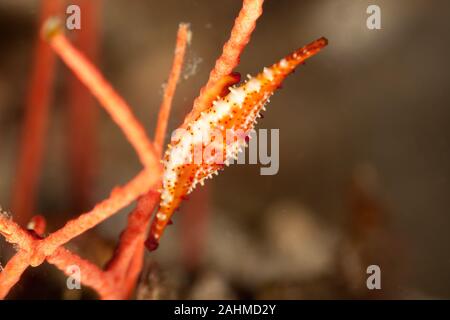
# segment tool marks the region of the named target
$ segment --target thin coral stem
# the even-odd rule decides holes
[[[0,234],[4,236],[5,240],[10,243],[15,244],[19,247],[25,249],[29,249],[33,247],[34,241],[33,237],[30,234],[11,219],[0,213]]]
[[[68,122],[67,129],[68,133],[67,146],[70,181],[71,209],[76,212],[85,210],[92,204],[95,174],[97,167],[98,160],[97,135],[98,110],[95,99],[81,82],[74,75],[68,75],[68,83],[67,106],[68,104],[67,117]],[[77,0],[70,3],[80,6],[83,16],[83,27],[79,30],[73,31],[74,42],[86,55],[90,59],[95,63],[98,59],[98,55],[100,44],[99,20],[102,1],[98,0]]]
[[[121,237],[120,242],[115,254],[108,267],[113,277],[122,283],[122,298],[129,298],[132,294],[139,276],[139,274],[142,269],[144,259],[146,234],[150,224],[150,219],[153,212],[158,203],[160,195],[156,191],[153,190],[141,197],[138,201],[137,207],[130,213],[127,226]]]
[[[185,124],[196,118],[200,113],[210,106],[209,92],[211,89],[215,89],[216,84],[224,77],[231,74],[239,63],[240,56],[245,47],[250,40],[251,35],[256,25],[256,21],[262,15],[262,8],[264,0],[244,0],[243,5],[238,16],[235,21],[229,40],[224,44],[222,55],[217,59],[214,67],[210,74],[208,81],[204,87],[200,91],[200,95],[195,99],[192,110],[187,116],[184,121]]]
[[[37,250],[41,250],[37,245],[40,241],[7,217],[0,216],[0,232],[8,242],[15,244],[20,250],[13,256],[0,274],[0,299],[3,299],[8,293],[12,286],[19,281],[21,275],[25,269],[33,263],[33,257],[39,255]],[[81,281],[84,285],[92,287],[101,295],[107,296],[120,289],[113,290],[111,280],[106,273],[96,266],[88,261],[81,258],[62,247],[58,247],[54,253],[46,257],[46,260],[57,267],[62,271],[68,273],[67,267],[73,265],[77,265],[80,269],[83,275]],[[44,232],[45,226],[45,220],[38,218],[34,221],[33,230],[38,234]],[[34,267],[41,263],[35,263]]]
[[[183,23],[179,25],[176,44],[172,66],[167,84],[165,88],[163,99],[159,111],[157,125],[155,131],[154,145],[158,156],[161,157],[165,137],[167,128],[167,125],[171,108],[173,99],[178,81],[180,76],[187,46],[190,40],[191,34],[188,24]]]
[[[136,208],[129,215],[126,229],[121,235],[118,247],[113,258],[106,269],[117,276],[125,276],[127,270],[129,266],[136,249],[139,242],[143,243],[146,231],[153,211],[159,200],[159,195],[156,191],[151,191],[144,195],[138,200]]]
[[[26,95],[25,108],[25,116],[21,133],[21,140],[19,145],[18,164],[16,169],[15,180],[12,193],[11,206],[18,222],[22,225],[26,224],[29,220],[35,208],[36,196],[36,187],[39,181],[41,164],[42,162],[45,136],[47,129],[49,110],[52,94],[52,85],[54,81],[55,72],[55,55],[44,41],[39,38],[36,41],[32,66],[31,76],[28,85],[28,91]],[[50,16],[61,12],[61,2],[58,0],[44,0],[41,6],[40,25]]]
[[[159,195],[152,191],[140,198],[136,208],[130,215],[127,227],[121,237],[120,243],[115,255],[110,264],[110,271],[116,275],[125,275],[124,284],[125,298],[130,295],[136,283],[138,276],[143,264],[145,234],[148,228],[149,223],[153,210],[157,203]],[[167,129],[167,125],[174,95],[181,72],[187,45],[189,44],[191,33],[187,24],[180,24],[178,31],[173,62],[168,82],[165,89],[163,100],[161,104],[155,131],[155,147],[158,157],[162,155],[164,141]]]
[[[146,237],[142,237],[137,246],[128,270],[126,278],[122,286],[123,290],[123,299],[129,299],[132,295],[133,291],[136,286],[140,273],[143,267],[144,262],[145,248],[144,242]]]
[[[112,119],[116,122],[136,151],[143,165],[147,167],[154,167],[157,162],[155,155],[153,146],[148,137],[143,126],[134,115],[125,100],[118,95],[111,85],[101,74],[97,68],[79,51],[74,47],[60,30],[60,26],[56,24],[54,20],[48,20],[42,32],[48,37],[50,45],[53,49],[64,62],[97,99],[110,115]]]
[[[264,0],[244,0],[242,8],[238,16],[235,21],[229,40],[224,45],[222,54],[216,62],[214,69],[210,72],[210,77],[206,86],[208,88],[213,83],[217,82],[224,76],[230,74],[239,63],[240,56],[245,47],[250,40],[251,35],[256,26],[256,22],[262,13],[262,8]]]
[[[103,270],[86,260],[72,253],[68,250],[60,246],[51,256],[47,257],[47,262],[54,265],[70,277],[70,266],[76,265],[80,270],[82,284],[93,288],[100,296],[102,298],[109,296],[115,296],[117,293],[113,282],[103,271]]]
[[[195,270],[200,264],[204,247],[207,229],[209,214],[209,204],[210,184],[197,191],[190,196],[189,202],[186,203],[182,210],[180,217],[181,256],[184,267],[188,270]]]
[[[140,272],[142,269],[144,257],[144,239],[146,238],[141,237],[140,241],[138,241],[135,248],[131,248],[132,255],[130,256],[131,260],[127,269],[124,270],[124,274],[119,276],[118,278],[118,274],[112,273],[113,270],[107,271],[103,273],[110,277],[110,280],[116,284],[116,292],[112,292],[109,294],[101,296],[103,300],[115,299],[129,299],[132,295],[134,289]]]
[[[123,286],[126,293],[124,297],[128,297],[134,287],[143,263],[145,233],[147,231],[152,212],[158,201],[159,195],[153,191],[139,198],[137,206],[130,215],[127,226],[121,237],[119,245],[108,269],[115,277],[120,276],[125,277]],[[165,89],[163,100],[161,104],[155,134],[155,148],[159,158],[162,153],[162,149],[167,128],[167,124],[173,99],[178,81],[180,76],[186,50],[188,44],[191,36],[188,24],[180,24],[177,35],[174,58],[168,82]]]
[[[29,265],[30,255],[26,250],[20,250],[9,260],[4,269],[0,273],[0,300],[4,299],[7,295],[12,287],[19,281],[23,273]]]
[[[143,170],[140,173],[124,186],[115,189],[108,198],[99,203],[90,211],[81,215],[75,219],[68,221],[62,228],[51,234],[40,243],[39,245],[45,255],[50,255],[60,246],[64,244],[113,215],[128,205],[137,198],[152,188],[159,181],[160,171],[157,169],[150,173],[149,170]]]

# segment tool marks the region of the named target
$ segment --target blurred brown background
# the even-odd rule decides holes
[[[177,280],[173,290],[176,297],[222,297],[337,298],[374,296],[365,287],[365,267],[377,263],[382,269],[382,297],[427,297],[450,298],[450,197],[450,151],[449,104],[450,2],[418,0],[377,1],[343,0],[268,0],[251,41],[242,56],[237,72],[254,74],[300,46],[322,36],[329,38],[329,46],[291,76],[273,98],[258,128],[280,128],[280,170],[276,176],[261,176],[257,165],[242,165],[229,168],[208,184],[209,228],[200,265],[193,280]],[[162,92],[171,63],[178,22],[191,22],[193,38],[175,100],[169,128],[174,129],[183,119],[219,54],[241,5],[241,1],[174,0],[154,1],[103,0],[101,18],[101,51],[98,66],[131,106],[150,134],[153,130]],[[23,0],[0,0],[0,205],[9,210],[11,184],[14,178],[18,141],[34,40],[39,28],[37,24],[39,1]],[[53,223],[52,230],[75,214],[68,204],[69,195],[65,137],[65,80],[69,74],[60,61],[39,194],[39,208]],[[140,168],[137,158],[119,130],[102,109],[98,126],[98,168],[95,178],[95,202],[105,197],[114,185],[126,183]],[[158,253],[149,257],[163,273],[180,274],[180,219],[176,216],[175,225],[167,234]],[[90,234],[112,246],[124,224],[128,210],[124,210]],[[379,4],[382,14],[382,30],[368,30],[366,9],[369,4]],[[8,245],[0,242],[0,260],[5,263]],[[91,253],[81,239],[77,249],[85,256]],[[49,267],[45,277],[58,272]],[[18,295],[26,290],[23,283]],[[181,275],[174,279],[189,279]]]

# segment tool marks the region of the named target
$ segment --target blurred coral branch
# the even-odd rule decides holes
[[[211,186],[205,186],[201,189],[191,196],[190,196],[189,200],[183,208],[183,213],[180,217],[181,223],[180,234],[182,250],[181,251],[184,267],[189,271],[193,271],[200,265],[207,233],[210,208],[209,203],[209,197]]]
[[[85,209],[92,205],[95,173],[97,168],[98,154],[97,138],[98,132],[98,109],[96,108],[95,101],[90,93],[77,78],[70,74],[68,76],[67,99],[68,110],[67,119],[67,128],[68,132],[67,147],[67,159],[69,168],[70,180],[71,209],[77,212]],[[89,0],[77,0],[70,3],[80,6],[83,16],[83,27],[79,30],[75,30],[70,34],[74,36],[74,42],[86,55],[89,59],[95,63],[97,62],[101,40],[99,29],[102,6],[102,0],[93,1]]]
[[[39,37],[36,40],[32,64],[31,76],[28,85],[28,90],[26,94],[25,109],[25,116],[21,133],[21,140],[19,146],[18,160],[12,194],[11,206],[17,220],[21,225],[25,225],[29,220],[35,208],[36,195],[36,188],[38,184],[40,175],[40,170],[43,156],[44,142],[47,126],[52,93],[52,89],[55,73],[55,66],[56,58],[54,53],[44,40]],[[60,14],[62,9],[62,4],[60,0],[44,0],[41,4],[41,9],[39,23],[41,26],[50,16]]]
[[[197,117],[200,113],[210,106],[212,102],[211,98],[216,99],[215,95],[211,96],[209,93],[211,89],[215,89],[216,84],[224,77],[230,75],[239,63],[240,56],[245,47],[250,40],[250,37],[256,25],[256,22],[262,13],[263,0],[244,0],[242,8],[238,16],[235,21],[230,37],[223,47],[223,51],[220,57],[218,58],[206,84],[200,91],[200,95],[194,100],[193,109],[185,118],[184,125]]]
[[[43,29],[43,33],[49,40],[50,45],[58,55],[80,80],[91,92],[110,115],[124,133],[130,143],[135,149],[143,165],[149,168],[153,168],[157,166],[153,145],[147,136],[145,129],[132,112],[130,107],[117,92],[113,88],[101,74],[99,70],[79,51],[73,46],[62,32],[61,27],[58,20],[50,19],[45,25]]]

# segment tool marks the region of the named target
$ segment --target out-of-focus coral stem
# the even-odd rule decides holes
[[[264,0],[244,0],[243,5],[238,16],[235,21],[229,40],[224,44],[222,55],[218,58],[206,84],[200,91],[200,95],[195,99],[192,110],[187,116],[184,121],[185,124],[196,118],[200,113],[210,106],[209,103],[209,93],[210,89],[215,87],[216,83],[226,76],[230,74],[239,63],[240,56],[245,47],[250,40],[251,35],[256,25],[256,21],[262,15],[262,8]]]
[[[167,128],[167,125],[171,108],[173,99],[182,68],[186,49],[191,37],[191,32],[189,29],[189,25],[184,23],[179,25],[173,63],[167,84],[164,91],[163,100],[160,107],[155,133],[154,143],[156,151],[159,157],[161,156],[163,150],[163,146]]]
[[[204,245],[206,241],[206,236],[209,213],[209,202],[210,186],[205,186],[191,195],[189,200],[183,208],[182,215],[180,215],[181,223],[180,231],[181,241],[181,257],[185,268],[189,271],[195,270],[197,268],[201,261]]]
[[[59,24],[52,20],[48,20],[43,29],[44,36],[48,38],[50,45],[57,54],[79,79],[91,92],[119,126],[129,141],[136,151],[143,165],[147,167],[154,167],[157,163],[154,151],[153,145],[150,141],[142,125],[132,112],[131,109],[124,99],[120,97],[95,66],[79,51],[71,44],[61,30]]]
[[[68,110],[68,138],[67,142],[69,171],[70,175],[70,193],[72,202],[71,209],[75,211],[86,210],[92,203],[92,195],[94,187],[94,177],[98,158],[97,155],[97,127],[98,109],[96,108],[95,101],[90,93],[76,77],[69,75],[68,92],[67,96]],[[75,30],[72,34],[74,37],[74,42],[86,55],[89,59],[95,63],[98,57],[100,38],[99,28],[100,22],[99,20],[102,0],[77,0],[70,3],[80,6],[82,14],[83,24],[81,30]]]
[[[28,85],[28,90],[26,94],[25,109],[25,116],[22,128],[17,167],[13,187],[11,203],[11,207],[16,219],[21,225],[25,225],[29,220],[35,208],[36,196],[36,187],[39,181],[41,164],[43,156],[44,142],[49,113],[49,109],[52,93],[52,85],[54,80],[55,66],[55,55],[46,43],[38,37],[35,44],[31,75]],[[39,21],[40,25],[50,16],[60,13],[60,9],[62,8],[60,0],[45,0],[41,2],[41,9]]]

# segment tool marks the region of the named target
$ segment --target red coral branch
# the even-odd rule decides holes
[[[99,294],[101,298],[110,297],[115,298],[119,290],[116,286],[111,278],[107,276],[101,268],[99,268],[88,261],[83,259],[60,246],[55,252],[55,253],[46,258],[47,262],[55,266],[69,276],[70,276],[69,267],[75,265],[80,269],[81,280],[83,284],[92,288]]]
[[[123,279],[136,251],[139,242],[144,242],[144,238],[151,215],[159,199],[159,192],[151,191],[138,200],[136,208],[129,215],[126,229],[121,235],[119,244],[113,257],[107,269],[109,271],[121,280]]]
[[[229,40],[224,44],[222,55],[218,58],[206,84],[200,91],[200,95],[194,100],[193,109],[185,118],[184,125],[194,119],[212,103],[209,92],[217,90],[216,85],[222,78],[230,75],[235,68],[239,63],[239,59],[242,52],[249,41],[256,24],[257,19],[262,15],[262,8],[264,0],[244,0],[243,5],[238,16],[235,21]]]
[[[180,24],[178,31],[176,44],[174,58],[168,81],[164,93],[163,100],[160,107],[155,133],[154,144],[158,156],[161,157],[163,149],[164,140],[173,98],[180,75],[184,59],[186,48],[190,40],[191,34],[188,24]]]
[[[207,185],[190,196],[189,201],[186,203],[180,216],[180,231],[182,260],[184,267],[188,270],[195,270],[199,265],[201,261],[206,236],[209,213],[209,203],[210,185]]]
[[[49,46],[41,38],[36,39],[31,75],[26,96],[25,107],[25,116],[21,136],[20,146],[11,202],[12,209],[18,222],[23,225],[28,222],[35,208],[35,194],[40,174],[40,169],[43,156],[44,140],[47,127],[48,116],[51,97],[51,88],[54,80],[55,62],[55,55]],[[62,3],[58,0],[46,0],[42,2],[39,23],[41,26],[47,18],[60,12]]]
[[[95,173],[98,162],[97,135],[98,110],[94,99],[90,93],[78,79],[69,73],[68,78],[67,106],[68,104],[67,125],[67,148],[70,179],[71,209],[77,212],[84,210],[92,205]],[[96,64],[101,40],[99,29],[100,21],[99,21],[102,4],[102,0],[77,0],[70,3],[79,5],[82,12],[82,28],[71,33],[74,37],[74,44],[78,46],[86,55],[92,61]]]
[[[2,272],[0,272],[0,299],[4,299],[4,298],[9,292],[12,287],[19,281],[21,276],[26,269],[29,265],[29,261],[30,255],[26,250],[21,250],[15,254],[8,262]]]
[[[132,295],[133,291],[136,286],[138,279],[144,264],[145,247],[144,242],[145,238],[141,238],[136,248],[135,253],[128,269],[127,276],[124,281],[123,288],[124,295],[123,296],[124,299],[129,299]]]
[[[0,234],[3,235],[7,242],[11,243],[17,246],[19,250],[8,262],[2,272],[0,272],[0,299],[3,299],[14,285],[19,281],[21,276],[25,270],[30,265],[30,261],[35,242],[32,236],[9,218],[4,213],[0,212]]]
[[[242,52],[249,41],[252,33],[255,28],[257,19],[261,16],[264,0],[244,0],[241,10],[235,21],[230,37],[223,47],[222,55],[217,59],[216,63],[209,76],[208,82],[200,91],[200,95],[194,100],[194,104],[192,110],[186,117],[184,121],[184,125],[196,117],[203,111],[209,107],[218,94],[235,82],[239,82],[239,77],[232,73],[234,69],[239,63],[239,59]],[[203,235],[203,230],[205,226],[207,218],[206,200],[205,189],[200,194],[196,195],[197,201],[187,206],[182,221],[183,253],[183,259],[187,268],[192,268],[198,263]]]
[[[0,232],[5,238],[9,242],[17,246],[19,250],[8,262],[4,269],[0,274],[0,299],[4,298],[12,287],[19,281],[24,270],[30,265],[35,266],[39,265],[42,261],[33,264],[34,256],[39,255],[39,245],[42,241],[39,237],[35,237],[5,216],[0,215]],[[62,271],[66,273],[68,272],[67,268],[72,265],[78,265],[83,276],[81,280],[83,284],[92,287],[99,293],[100,297],[112,296],[118,289],[113,287],[112,280],[100,269],[88,261],[81,258],[62,247],[58,247],[54,253],[46,257],[47,262],[54,265]],[[38,235],[43,230],[45,222],[39,218],[35,223],[33,231]]]
[[[67,273],[67,266],[74,264],[78,265],[83,273],[82,282],[86,285],[93,287],[99,293],[102,298],[112,298],[126,295],[119,293],[121,289],[111,284],[113,277],[89,262],[71,253],[62,247],[65,243],[101,222],[127,205],[159,183],[160,167],[156,159],[151,142],[147,138],[144,130],[132,113],[127,104],[115,93],[110,85],[103,79],[98,71],[74,48],[70,44],[62,34],[57,33],[52,35],[50,43],[56,52],[75,70],[75,74],[83,81],[115,119],[137,151],[146,168],[123,187],[115,189],[108,198],[98,204],[90,211],[67,223],[64,227],[43,239],[37,236],[43,233],[45,226],[45,220],[35,217],[29,226],[35,233],[34,235],[22,228],[4,215],[0,216],[0,233],[10,242],[18,246],[20,251],[10,260],[0,278],[0,284],[2,288],[2,297],[6,295],[10,288],[19,280],[20,276],[27,266],[39,266],[45,259]],[[152,211],[146,209],[143,222],[148,221]],[[129,262],[125,264],[137,265],[135,261],[140,260],[128,258]],[[130,279],[136,278],[139,270],[134,270]],[[130,239],[130,232],[125,232],[125,239]],[[143,234],[137,238],[143,244]],[[138,259],[142,255],[136,254]],[[145,234],[144,230],[139,233]]]
[[[126,278],[121,280],[125,281],[124,287],[126,287],[125,292],[129,292],[134,286],[143,263],[145,235],[147,231],[152,213],[159,199],[159,194],[153,191],[151,191],[139,199],[136,209],[130,214],[127,227],[121,237],[119,245],[115,255],[108,269],[116,276],[127,275]],[[161,106],[155,133],[155,148],[161,157],[165,133],[167,128],[167,124],[173,98],[181,71],[187,46],[191,36],[188,24],[180,24],[178,31],[173,63]]]
[[[78,78],[91,92],[98,100],[125,134],[130,143],[135,149],[143,165],[147,167],[154,168],[157,163],[155,156],[153,145],[148,138],[144,128],[132,112],[131,109],[124,99],[120,97],[95,66],[79,51],[70,43],[60,29],[59,21],[52,19],[47,22],[43,29],[44,36],[48,37],[50,45],[53,49]]]
[[[51,255],[57,248],[108,218],[130,204],[145,192],[155,187],[160,175],[159,170],[155,170],[150,173],[148,169],[141,172],[123,187],[113,190],[110,197],[97,204],[93,210],[83,214],[76,218],[67,222],[61,229],[51,234],[40,243],[39,247],[44,255]],[[42,255],[39,259],[43,259]]]
[[[21,248],[32,248],[34,244],[34,240],[32,236],[28,232],[2,213],[0,211],[0,234],[4,237],[7,242],[18,245]]]

